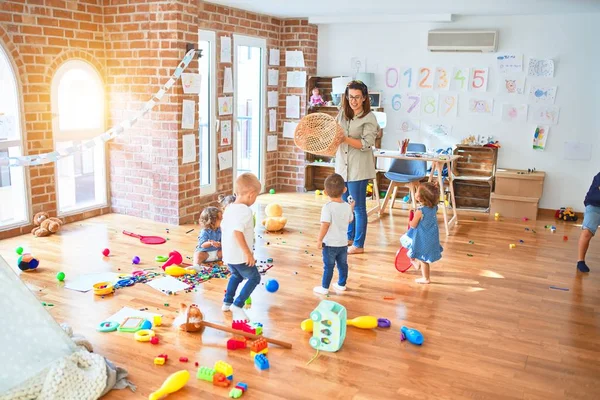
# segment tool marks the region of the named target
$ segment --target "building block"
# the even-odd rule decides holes
[[[232,328],[238,330],[240,330],[246,332],[250,329],[250,327],[247,322],[248,321],[242,320],[233,320],[232,323]]]
[[[165,362],[168,360],[168,355],[166,354],[160,354],[156,357],[160,357],[164,358]]]
[[[240,389],[244,392],[247,391],[248,387],[248,385],[247,384],[243,382],[238,382],[235,387]]]
[[[231,382],[231,381],[228,380],[224,374],[217,372],[215,372],[213,376],[213,385],[222,387],[226,387],[230,386]]]
[[[255,367],[260,370],[264,370],[269,369],[269,362],[267,358],[264,354],[259,354],[255,357],[254,361],[255,363]]]
[[[154,364],[157,365],[164,365],[166,360],[162,357],[155,357],[154,360]]]
[[[243,393],[243,391],[237,388],[234,388],[230,391],[229,396],[230,398],[234,398],[236,399],[241,397]]]
[[[227,379],[230,381],[234,380],[233,379],[233,375],[229,375],[228,377],[227,375]]]
[[[187,362],[189,361],[187,357],[180,357],[179,360],[181,362]]]
[[[227,341],[227,348],[230,350],[243,349],[247,347],[246,338],[245,338],[241,336],[235,336]]]
[[[223,361],[217,361],[214,366],[214,368],[215,372],[220,373],[221,373],[227,377],[228,376],[233,375],[233,369],[231,365]]]
[[[261,354],[266,355],[268,354],[268,348],[266,348],[258,352],[251,351],[251,358],[254,359],[257,355]]]
[[[259,353],[264,349],[268,347],[268,345],[267,341],[263,338],[260,338],[250,343],[250,347],[251,351],[258,353]]]
[[[213,382],[213,377],[215,373],[215,370],[211,368],[202,366],[198,369],[196,377],[199,379],[204,380],[209,382]]]

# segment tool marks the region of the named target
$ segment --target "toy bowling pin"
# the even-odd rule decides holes
[[[378,324],[377,318],[372,316],[360,316],[350,320],[345,321],[347,322],[347,326],[352,326],[363,329],[372,329],[377,328]]]
[[[157,400],[163,397],[173,393],[181,389],[188,382],[190,375],[189,371],[185,370],[181,370],[172,374],[167,378],[159,389],[149,395],[149,400]]]
[[[408,341],[412,343],[417,345],[421,345],[422,344],[424,340],[423,336],[418,330],[406,327],[407,326],[402,326],[401,331],[405,336]]]

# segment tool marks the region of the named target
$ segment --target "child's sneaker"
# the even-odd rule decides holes
[[[224,303],[221,308],[221,310],[225,312],[228,311],[232,311],[230,310],[232,305],[230,304],[226,304]]]
[[[192,265],[194,266],[189,266],[185,268],[186,270],[190,271],[201,272],[203,270],[202,266],[198,265]]]
[[[320,286],[316,286],[318,287],[314,287],[313,292],[317,293],[318,294],[327,295],[329,292],[329,290]]]
[[[250,321],[250,319],[243,308],[241,308],[235,305],[231,305],[231,307],[230,308],[233,314],[233,319],[236,320],[243,320]]]
[[[342,286],[335,283],[333,285],[334,290],[339,291],[346,291],[346,286]]]

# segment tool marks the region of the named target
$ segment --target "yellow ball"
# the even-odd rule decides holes
[[[320,190],[316,190],[315,193],[315,195],[320,195],[321,194]]]

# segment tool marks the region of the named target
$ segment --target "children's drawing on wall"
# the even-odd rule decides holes
[[[522,59],[523,61],[523,54],[510,54],[506,53],[504,54],[499,54],[497,57],[497,65],[500,73],[504,74],[507,73],[515,73],[522,72],[523,64]]]
[[[502,109],[502,120],[506,122],[526,122],[527,117],[528,105],[526,104],[517,105],[509,104],[503,104]]]
[[[230,120],[226,120],[221,122],[221,140],[220,145],[222,146],[226,146],[231,145],[232,127],[232,123]]]
[[[452,131],[452,127],[451,125],[443,124],[423,124],[421,127],[423,132],[431,135],[440,136],[448,136]]]
[[[196,73],[181,73],[181,80],[183,88],[183,92],[186,94],[199,94],[201,90],[201,75]]]
[[[231,97],[219,97],[218,100],[218,107],[219,115],[230,115],[232,114],[232,110],[233,98]]]
[[[449,95],[443,95],[440,97],[439,108],[439,117],[456,117],[458,108],[458,96],[455,94],[451,94]]]
[[[469,114],[474,115],[493,115],[493,99],[471,98],[469,101]]]
[[[231,63],[231,56],[232,50],[231,37],[227,36],[221,36],[220,39],[220,62],[223,63]]]
[[[418,132],[420,127],[420,121],[415,121],[408,119],[400,119],[399,130],[404,134],[408,134],[414,132]]]
[[[279,75],[279,71],[276,69],[268,69],[268,74],[267,85],[270,86],[276,86],[278,85]]]
[[[549,126],[537,125],[535,128],[533,138],[533,149],[538,150],[545,150],[546,144],[547,139],[549,131]]]
[[[182,105],[182,118],[181,129],[194,129],[195,121],[195,106],[196,104],[194,100],[183,100]]]
[[[455,67],[453,71],[452,77],[450,83],[450,89],[454,91],[460,91],[465,92],[468,90],[469,84],[470,68],[465,68]]]
[[[560,108],[559,107],[553,106],[539,106],[534,108],[532,113],[532,117],[533,122],[540,124],[547,124],[556,125],[558,122]]]
[[[538,59],[530,58],[528,66],[528,76],[535,77],[544,77],[546,78],[554,76],[554,61],[551,59]]]
[[[395,110],[397,105],[399,105],[400,115],[407,117],[418,118],[420,115],[421,109],[420,105],[421,101],[421,92],[405,92],[407,93],[396,94],[392,99],[392,105]]]
[[[232,154],[232,150],[230,150],[218,154],[219,168],[219,170],[223,170],[227,169],[232,168],[232,159],[233,161]]]
[[[232,93],[234,92],[233,87],[233,83],[232,68],[226,67],[224,70],[224,76],[223,93]]]
[[[521,76],[508,75],[500,78],[500,93],[507,94],[523,94],[525,85],[525,78]]]
[[[545,104],[554,104],[557,90],[557,86],[551,87],[531,86],[529,93],[529,99],[531,102]]]

